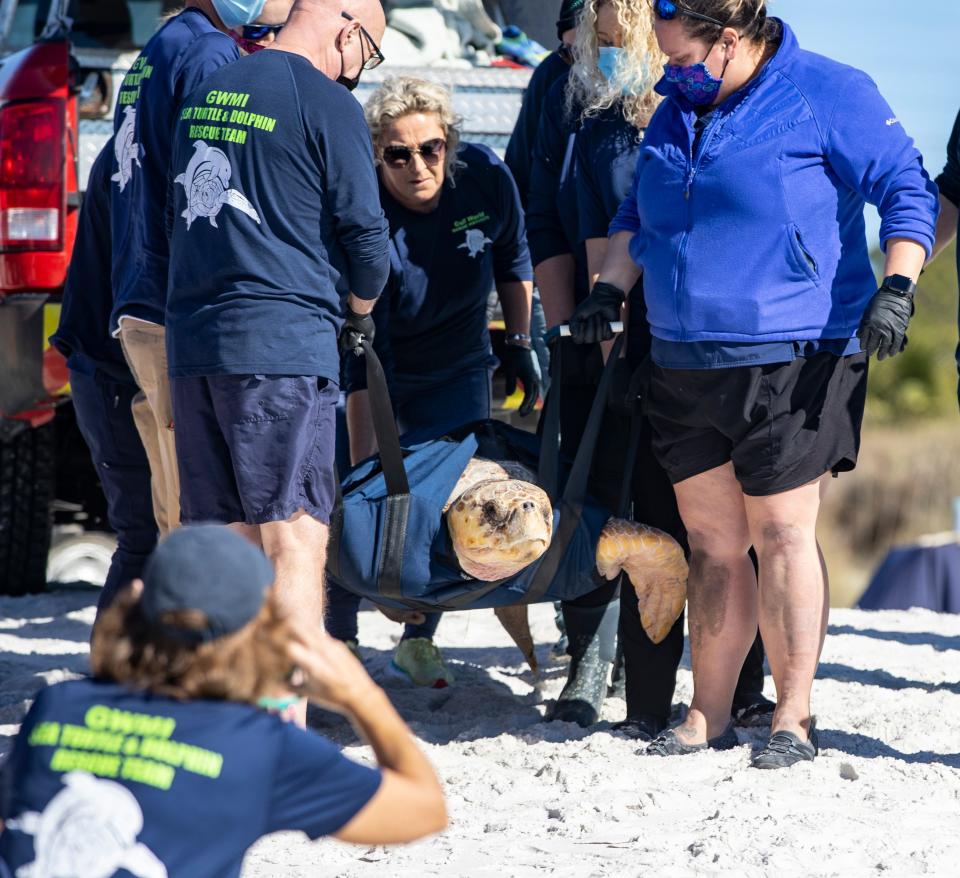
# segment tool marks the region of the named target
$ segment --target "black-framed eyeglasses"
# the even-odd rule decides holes
[[[272,33],[275,37],[282,30],[285,24],[274,25],[252,24],[242,26],[242,35],[245,39],[252,40],[259,40],[264,39],[267,35]]]
[[[574,47],[562,41],[556,51],[557,56],[567,64],[572,66],[574,62]]]
[[[362,62],[361,69],[366,71],[373,70],[385,61],[385,57],[377,44],[366,29],[360,24],[359,29],[362,37],[368,43],[369,51],[369,56]],[[355,21],[354,17],[345,11],[341,11],[341,17],[349,21]]]
[[[411,147],[403,145],[389,145],[382,148],[382,157],[385,164],[394,169],[399,169],[407,167],[413,159],[413,156],[419,154],[423,159],[426,165],[431,166],[437,165],[443,156],[446,148],[446,141],[438,138],[421,143],[418,147]]]
[[[672,0],[653,0],[652,4],[654,12],[658,18],[669,21],[674,19],[678,16],[682,16],[710,23],[722,28],[726,27],[726,24],[716,19],[688,9],[681,3],[677,3]]]

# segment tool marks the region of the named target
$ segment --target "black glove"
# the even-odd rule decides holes
[[[508,397],[515,392],[518,379],[524,388],[524,397],[519,408],[519,415],[528,416],[533,410],[541,390],[541,373],[536,355],[532,348],[518,345],[506,344],[501,358],[505,380],[505,392]]]
[[[347,306],[344,321],[338,339],[338,345],[341,356],[351,352],[357,355],[361,354],[361,341],[365,339],[372,345],[375,334],[375,325],[372,313],[364,314],[358,314]]]
[[[884,284],[877,292],[867,307],[857,333],[862,349],[870,356],[876,354],[878,360],[883,360],[902,352],[907,344],[906,330],[910,319],[914,312],[913,293],[888,287]]]
[[[626,296],[624,291],[609,283],[597,282],[588,298],[577,307],[569,322],[572,340],[577,344],[592,344],[609,340],[615,335],[608,324],[620,320],[622,307]]]

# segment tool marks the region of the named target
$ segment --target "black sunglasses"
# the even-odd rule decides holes
[[[275,36],[284,28],[285,24],[273,25],[250,24],[242,27],[242,37],[249,40],[261,40],[271,33]]]
[[[417,147],[410,147],[402,145],[391,145],[382,148],[382,155],[384,163],[395,169],[400,169],[408,166],[412,160],[414,155],[419,154],[428,166],[436,166],[445,152],[446,144],[445,140],[437,138],[422,143]]]
[[[362,63],[361,68],[366,71],[373,70],[384,62],[385,58],[381,50],[369,33],[361,24],[359,28],[362,37],[368,42],[370,53],[366,60]],[[341,17],[349,21],[355,21],[355,18],[345,11],[341,11]]]
[[[688,9],[681,4],[676,3],[671,0],[653,0],[653,8],[655,13],[658,18],[669,21],[675,19],[678,15],[710,23],[722,28],[727,26],[724,23],[716,19]]]

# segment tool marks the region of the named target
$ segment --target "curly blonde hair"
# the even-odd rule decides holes
[[[445,163],[445,179],[454,187],[456,171],[466,165],[458,157],[461,135],[462,118],[454,112],[451,95],[448,89],[436,83],[412,76],[392,76],[385,79],[367,100],[364,111],[372,139],[376,165],[382,164],[382,145],[380,141],[384,128],[389,124],[407,115],[418,113],[435,115],[444,132],[446,142]]]
[[[569,116],[580,113],[582,118],[592,116],[622,101],[624,116],[637,130],[645,128],[661,99],[652,89],[661,76],[661,69],[665,59],[657,43],[653,27],[653,13],[648,3],[635,0],[587,0],[580,17],[574,49],[575,60],[571,69],[566,92],[566,109]],[[608,82],[598,69],[597,14],[606,4],[612,4],[623,32],[623,56],[614,78]]]

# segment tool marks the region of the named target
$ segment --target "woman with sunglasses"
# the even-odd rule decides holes
[[[653,91],[660,54],[647,8],[615,0],[588,0],[567,93],[571,103],[581,107],[582,124],[577,134],[573,174],[578,215],[578,233],[585,246],[589,277],[598,275],[607,250],[607,229],[631,189],[636,162],[650,117],[662,99]],[[621,592],[618,638],[624,664],[627,717],[613,729],[639,740],[649,741],[665,729],[671,713],[677,670],[683,652],[684,622],[681,616],[665,640],[655,645],[643,630],[636,601],[627,590]],[[634,518],[671,534],[684,545],[686,536],[669,479],[653,453],[650,423],[644,418],[635,454],[632,499]],[[763,696],[763,649],[759,637],[743,665],[734,697],[733,714],[740,726],[768,723],[774,705]],[[595,476],[620,488],[623,462],[629,452],[630,412],[617,403],[608,414],[599,459],[607,464],[596,468]],[[627,388],[630,375],[649,359],[650,328],[646,318],[642,282],[638,281],[629,292],[627,340],[619,387]],[[623,46],[599,46],[595,21],[603,24],[612,11],[622,24]]]
[[[688,607],[695,694],[686,720],[654,740],[647,752],[666,756],[738,745],[729,716],[738,671],[754,639],[758,620],[778,694],[770,741],[751,762],[757,768],[781,768],[816,757],[818,747],[809,700],[828,620],[828,584],[816,536],[817,513],[831,475],[855,467],[865,397],[868,355],[892,356],[903,350],[916,279],[932,246],[937,213],[936,192],[899,120],[864,73],[802,50],[789,26],[767,15],[765,0],[654,0],[656,37],[668,63],[656,90],[666,98],[647,129],[631,193],[617,214],[598,284],[572,320],[575,339],[586,344],[602,340],[641,270],[652,337],[652,375],[646,404],[658,458],[671,477],[692,552]],[[877,291],[865,237],[863,210],[868,201],[880,209],[885,279]],[[752,544],[758,556],[759,578],[747,554]]]
[[[530,414],[538,397],[540,376],[530,337],[532,272],[518,192],[508,168],[487,148],[462,142],[449,91],[435,84],[412,77],[388,78],[369,99],[365,108],[379,174],[381,202],[389,224],[391,268],[388,283],[374,311],[375,347],[385,367],[399,428],[407,444],[439,437],[457,427],[491,417],[491,372],[498,363],[491,350],[486,313],[488,293],[496,286],[507,327],[503,361],[509,392],[519,379],[525,389],[520,414]],[[432,639],[441,614],[411,613],[393,667],[416,685],[443,686],[454,680]],[[357,462],[376,451],[363,365],[358,358],[350,357],[346,369],[347,417],[352,461]],[[355,641],[358,599],[331,588],[327,630],[344,641]]]

